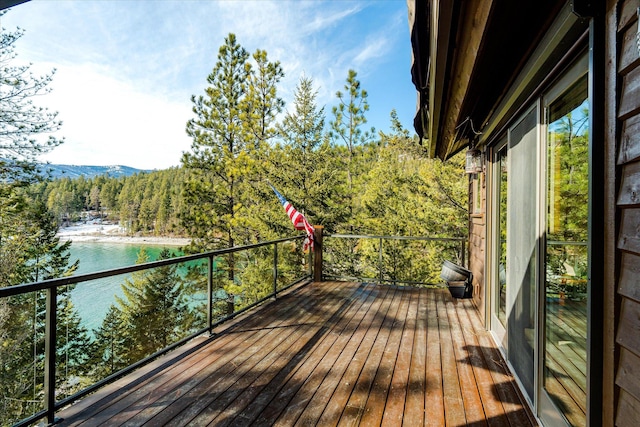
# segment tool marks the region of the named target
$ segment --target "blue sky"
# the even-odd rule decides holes
[[[161,169],[180,164],[181,153],[189,150],[191,142],[185,132],[185,123],[193,116],[190,97],[204,93],[206,78],[214,66],[219,48],[229,33],[235,33],[240,44],[251,54],[257,49],[265,49],[271,61],[280,61],[286,75],[279,87],[279,94],[291,109],[294,90],[302,75],[311,77],[318,92],[318,107],[324,106],[327,124],[332,118],[331,109],[336,103],[335,92],[343,89],[349,68],[356,70],[362,87],[369,93],[368,127],[389,131],[389,113],[395,108],[404,127],[411,130],[416,98],[410,75],[411,53],[406,0],[357,1],[347,0],[318,1],[266,0],[251,1],[161,0],[34,0],[15,7],[2,17],[1,26],[11,32],[18,26],[27,32],[16,44],[17,61],[33,63],[32,70],[40,75],[56,68],[51,94],[37,99],[37,103],[59,113],[64,126],[58,134],[67,141],[41,159],[55,163],[90,165],[123,165],[148,169]]]

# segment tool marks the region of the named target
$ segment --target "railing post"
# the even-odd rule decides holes
[[[213,321],[213,272],[213,255],[208,256],[208,264],[207,287],[207,321],[209,333],[211,333],[212,329]]]
[[[274,251],[273,272],[273,293],[274,299],[277,299],[277,291],[278,269],[278,256],[277,243],[274,243]]]
[[[323,263],[323,226],[319,225],[314,225],[314,250],[313,248],[314,255],[314,281],[319,282],[323,281],[323,273],[322,269]]]
[[[462,240],[461,243],[461,265],[467,267],[466,264],[466,251],[465,240]]]
[[[44,372],[44,402],[47,415],[47,421],[51,426],[55,421],[55,397],[56,345],[56,333],[57,311],[57,287],[47,288],[46,295],[45,349]]]

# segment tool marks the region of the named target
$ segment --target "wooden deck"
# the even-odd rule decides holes
[[[554,299],[547,299],[546,308],[548,318],[546,343],[544,387],[568,420],[574,425],[586,425],[587,395],[587,311],[586,300],[580,301],[565,301],[561,302]]]
[[[88,397],[59,413],[62,425],[103,426],[128,425],[132,426],[263,425],[344,425],[519,426],[536,425],[528,408],[523,404],[512,377],[489,335],[482,327],[476,310],[468,300],[453,301],[446,289],[418,289],[358,283],[326,282],[311,284],[298,289],[224,328],[213,338],[203,337]]]

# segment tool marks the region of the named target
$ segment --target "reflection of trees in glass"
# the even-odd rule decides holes
[[[587,242],[588,200],[588,120],[589,116],[587,100],[571,110],[558,117],[551,117],[548,138],[548,198],[547,269],[553,285],[560,291],[576,292],[586,287],[587,267],[587,252],[583,242]]]
[[[587,323],[578,319],[586,319],[586,307],[585,303],[588,267],[587,261],[588,247],[588,175],[589,114],[587,96],[587,79],[586,74],[549,106],[547,160],[547,202],[546,287],[544,359],[544,387],[571,425],[585,425],[586,398],[584,385],[586,381],[586,347]],[[581,388],[582,392],[574,391]]]
[[[498,266],[499,284],[500,282],[499,293],[497,303],[498,308],[497,313],[499,319],[504,325],[506,322],[506,270],[507,264],[506,260],[507,248],[507,205],[508,183],[507,150],[506,146],[499,155],[499,166],[500,170],[499,191],[498,190],[499,198],[499,237],[498,258],[499,262]]]
[[[555,240],[578,241],[585,241],[587,237],[588,157],[588,107],[584,104],[556,121],[549,125],[549,237]]]

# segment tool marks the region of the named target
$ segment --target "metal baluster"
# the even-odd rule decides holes
[[[383,240],[381,237],[379,240],[379,280],[382,285],[383,279],[383,252],[382,248]]]
[[[277,243],[274,243],[274,254],[273,275],[273,294],[275,300],[277,297],[277,291],[278,269],[278,256]]]
[[[57,310],[57,287],[54,286],[47,289],[46,296],[45,350],[44,373],[44,399],[45,409],[47,413],[47,420],[49,424],[55,423],[55,390],[56,386],[55,381],[56,359],[56,332]]]
[[[213,266],[213,257],[211,254],[208,258],[208,266],[207,289],[207,321],[209,333],[213,332],[212,331],[213,325]]]

